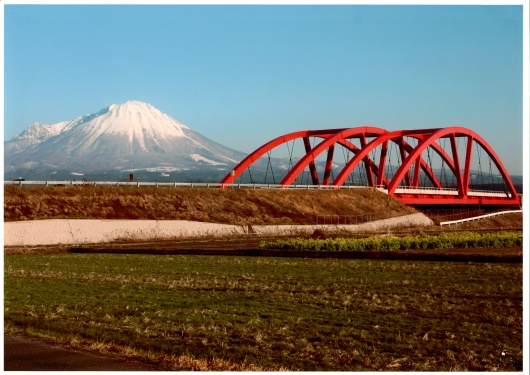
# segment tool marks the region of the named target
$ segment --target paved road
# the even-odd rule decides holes
[[[49,220],[41,220],[10,222],[4,223],[4,246],[34,246],[60,244],[108,243],[120,238],[126,238],[138,240],[144,240],[166,238],[188,238],[237,235],[242,236],[248,233],[248,228],[240,225],[230,225],[179,220],[126,220],[53,219]],[[432,220],[421,213],[412,214],[355,225],[251,225],[253,233],[264,235],[286,235],[307,233],[311,234],[316,229],[321,229],[334,231],[341,229],[349,231],[386,229],[397,227],[422,226],[429,226],[433,224]]]
[[[50,345],[17,337],[9,336],[4,335],[4,371],[153,371],[157,368],[136,362],[129,362],[122,360],[103,357],[77,351],[54,347]]]

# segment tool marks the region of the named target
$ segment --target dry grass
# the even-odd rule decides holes
[[[523,228],[523,217],[522,213],[509,213],[511,214],[500,215],[478,220],[470,221],[455,225],[445,226],[442,228],[449,230],[459,229],[460,230],[477,230],[486,229],[493,228],[491,229],[508,228]]]
[[[314,224],[316,215],[358,215],[374,213],[381,218],[398,216],[415,212],[415,210],[384,194],[372,189],[335,190],[335,191],[219,189],[165,188],[109,187],[4,187],[4,221],[13,221],[68,218],[73,219],[163,219],[199,221],[242,225],[247,224]]]

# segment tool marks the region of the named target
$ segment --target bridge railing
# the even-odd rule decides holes
[[[427,187],[405,186],[400,186],[396,188],[395,193],[400,194],[429,194],[452,195],[458,195],[458,189],[453,187],[440,188],[436,187]],[[504,191],[484,190],[472,189],[468,189],[468,196],[501,197],[506,197],[511,198],[512,196],[510,192]],[[375,187],[386,192],[387,190],[384,186],[380,185]]]

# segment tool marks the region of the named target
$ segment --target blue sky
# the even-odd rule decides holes
[[[522,5],[502,6],[427,6],[295,5],[291,6],[215,5],[22,5],[4,4],[4,138],[9,139],[36,121],[49,124],[96,112],[111,104],[119,104],[132,99],[148,102],[200,133],[228,147],[247,152],[280,135],[297,130],[373,125],[390,130],[438,127],[457,125],[470,128],[489,141],[511,174],[523,174],[523,9]]]

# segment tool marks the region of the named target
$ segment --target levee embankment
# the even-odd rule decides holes
[[[417,212],[389,196],[374,189],[366,188],[337,190],[235,189],[128,187],[101,187],[85,186],[45,187],[5,186],[4,191],[4,221],[17,221],[55,219],[182,220],[237,225],[258,225],[315,224],[317,215],[362,215],[370,213],[376,218],[390,218]]]
[[[4,187],[4,242],[6,246],[19,246],[98,243],[122,240],[159,239],[193,237],[243,235],[278,235],[311,234],[316,228],[331,231],[354,231],[423,225],[431,225],[432,221],[420,213],[385,194],[369,188],[342,190],[262,190],[240,189],[172,188],[99,187],[82,186],[72,187],[10,187]],[[370,214],[373,221],[356,225],[315,225],[317,216],[337,215],[351,217],[360,216]]]

